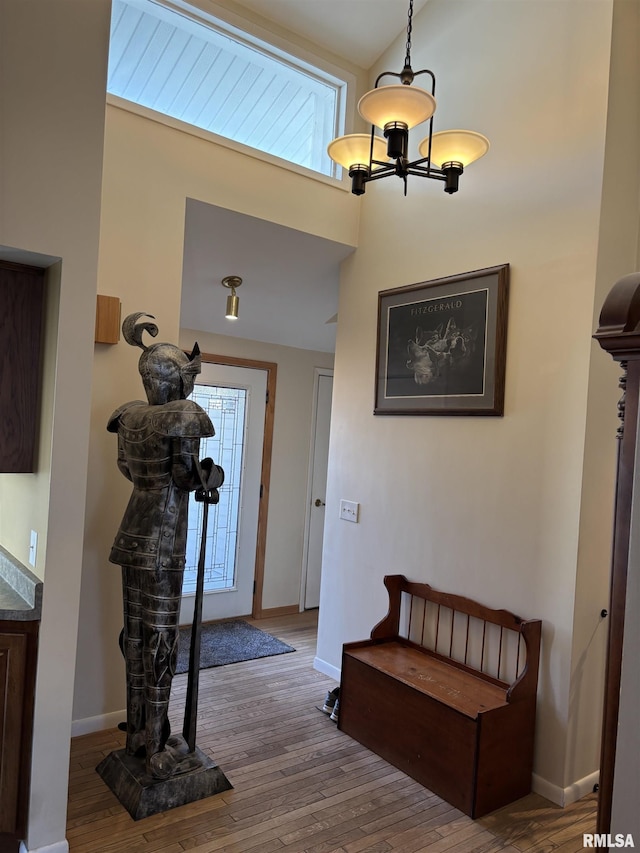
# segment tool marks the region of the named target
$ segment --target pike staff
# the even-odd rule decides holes
[[[224,473],[221,467],[214,465],[208,477],[205,477],[204,472],[200,471],[202,486],[195,491],[195,501],[203,504],[201,534],[191,637],[187,687],[183,728],[183,736],[191,753],[195,751],[199,680],[202,614],[207,531],[209,506],[218,504],[219,498],[218,488],[224,481]],[[215,477],[216,469],[219,475]]]

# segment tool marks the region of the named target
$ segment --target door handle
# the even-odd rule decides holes
[[[315,505],[316,507],[325,506],[325,503],[319,498],[318,497],[315,501]]]

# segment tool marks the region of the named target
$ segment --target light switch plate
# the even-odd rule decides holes
[[[31,529],[30,538],[29,552],[28,559],[31,566],[35,567],[36,563],[37,545],[37,540],[38,536],[36,531],[32,530]]]
[[[347,500],[340,500],[340,511],[339,515],[340,519],[351,522],[356,523],[358,522],[359,514],[359,503]]]

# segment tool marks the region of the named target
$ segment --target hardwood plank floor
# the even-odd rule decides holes
[[[231,791],[139,821],[133,821],[96,773],[94,768],[109,751],[123,747],[124,736],[116,729],[79,737],[72,740],[67,836],[71,853],[268,853],[495,853],[573,853],[582,849],[582,832],[595,832],[596,794],[590,795],[564,810],[533,794],[475,822],[342,733],[317,707],[336,682],[312,669],[316,643],[316,612],[262,620],[253,623],[297,648],[293,653],[206,670],[201,673],[197,745],[214,757],[234,787]],[[187,675],[174,678],[171,723],[180,731]]]

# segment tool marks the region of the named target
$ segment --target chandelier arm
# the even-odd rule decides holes
[[[366,178],[366,182],[377,180],[395,174],[395,168],[385,168],[373,172]]]
[[[426,168],[418,166],[417,167],[413,164],[409,164],[406,168],[407,174],[411,174],[417,176],[442,181],[446,181],[446,177],[442,172],[438,171],[430,170]]]
[[[413,76],[416,77],[422,74],[426,74],[430,76],[432,83],[431,94],[435,96],[435,76],[433,72],[429,69],[423,69],[419,71],[413,72]]]
[[[392,76],[402,80],[402,74],[400,73],[388,71],[383,71],[385,72],[380,73],[376,79],[375,83],[374,88],[378,88],[378,85],[381,79],[386,76]]]
[[[404,82],[407,78],[407,70],[411,75],[411,83],[416,76],[423,74],[429,75],[431,79],[431,94],[435,96],[435,74],[429,69],[422,69],[414,73],[410,66],[405,65],[405,67],[402,72],[385,71],[380,73],[375,80],[374,88],[378,88],[381,79],[386,76],[392,76],[399,79]]]
[[[379,169],[373,171],[367,179],[368,180],[376,180],[396,174],[395,169]]]
[[[375,128],[373,124],[371,125],[370,140],[369,165],[369,174],[371,173],[373,164],[375,162],[373,158],[374,140]]]
[[[429,175],[442,175],[445,173],[433,166],[428,165],[426,166],[422,165],[429,158],[424,158],[419,160],[409,162],[407,165],[407,169],[413,169],[417,173],[423,173]]]
[[[380,167],[371,171],[370,176],[378,178],[387,175],[391,175],[396,173],[396,169],[395,164],[387,164]]]

